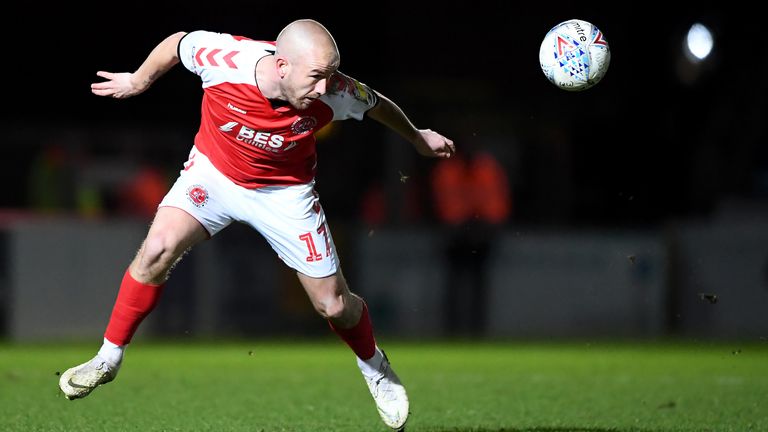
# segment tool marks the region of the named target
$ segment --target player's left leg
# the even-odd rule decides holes
[[[409,401],[405,388],[392,368],[385,354],[376,344],[367,306],[364,300],[350,291],[340,270],[337,273],[326,277],[316,278],[297,272],[299,278],[317,312],[327,319],[333,331],[337,333],[357,355],[357,362],[376,404],[380,415],[385,424],[395,430],[403,430],[409,414]]]
[[[350,291],[340,271],[339,260],[331,233],[313,183],[299,185],[267,187],[251,190],[243,190],[241,199],[233,201],[232,206],[236,219],[248,224],[261,233],[279,256],[287,265],[296,270],[300,280],[316,310],[329,321],[331,328],[350,346],[357,356],[357,362],[367,382],[381,416],[386,424],[396,430],[403,428],[409,412],[409,402],[404,388],[383,352],[377,348],[367,307],[362,299]]]

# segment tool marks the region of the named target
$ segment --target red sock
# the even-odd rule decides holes
[[[353,327],[346,329],[336,327],[329,321],[331,329],[341,337],[360,359],[367,360],[374,356],[376,343],[373,333],[373,330],[366,303],[363,300],[363,307],[359,322]]]
[[[164,284],[156,285],[144,284],[135,280],[127,269],[123,278],[104,337],[111,342],[118,345],[124,345],[128,344],[142,321],[152,310],[158,302]]]

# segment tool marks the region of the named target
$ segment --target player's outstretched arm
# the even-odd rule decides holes
[[[453,141],[436,132],[429,129],[417,129],[411,122],[405,114],[395,103],[378,92],[376,92],[379,99],[378,104],[367,112],[367,116],[383,124],[399,134],[413,144],[419,154],[426,156],[449,158],[455,151],[455,147]]]
[[[154,81],[165,73],[179,61],[177,50],[178,45],[185,32],[178,32],[165,39],[156,46],[137,70],[132,73],[115,73],[98,70],[97,75],[107,80],[90,85],[92,93],[101,96],[106,96],[121,99],[137,95],[148,89]]]

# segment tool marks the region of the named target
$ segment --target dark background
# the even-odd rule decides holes
[[[676,5],[677,10],[631,2],[613,6],[540,3],[520,5],[486,1],[436,3],[431,6],[402,2],[391,3],[223,2],[219,4],[112,4],[37,6],[28,3],[6,16],[3,84],[2,123],[8,135],[4,185],[12,185],[0,200],[5,208],[29,208],[28,187],[29,167],[48,140],[60,133],[72,136],[64,146],[77,146],[81,154],[117,159],[135,157],[161,165],[172,179],[185,158],[198,124],[201,90],[198,78],[178,65],[142,96],[120,101],[96,97],[88,90],[97,70],[134,71],[158,42],[174,31],[204,29],[272,40],[286,23],[299,18],[314,18],[325,24],[337,40],[342,56],[341,70],[396,100],[418,127],[434,129],[454,139],[460,151],[490,143],[507,167],[514,196],[513,222],[554,225],[653,226],[675,217],[711,215],[729,197],[762,202],[768,195],[768,152],[765,148],[766,63],[758,13],[740,8]],[[359,204],[371,183],[397,184],[401,174],[408,175],[419,195],[432,162],[400,150],[407,147],[374,122],[347,121],[335,131],[333,139],[320,141],[318,184],[327,211],[338,218],[357,219]],[[584,19],[601,28],[613,52],[609,72],[600,84],[584,93],[570,93],[557,88],[544,79],[537,60],[540,41],[551,26],[570,18]],[[714,54],[699,70],[687,69],[682,56],[682,37],[693,22],[703,22],[715,32]],[[397,210],[404,196],[391,194],[390,222],[430,222],[429,206],[410,212]],[[140,128],[140,139],[116,139],[109,131]],[[153,132],[173,130],[178,140],[151,140]]]

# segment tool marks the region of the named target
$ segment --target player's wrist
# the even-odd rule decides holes
[[[136,71],[130,75],[129,81],[131,86],[136,92],[140,93],[147,89],[150,86],[151,82],[150,78],[145,76],[138,71]]]
[[[424,145],[425,141],[422,135],[421,131],[415,128],[411,128],[411,129],[407,131],[403,134],[405,138],[415,146],[418,147]]]

